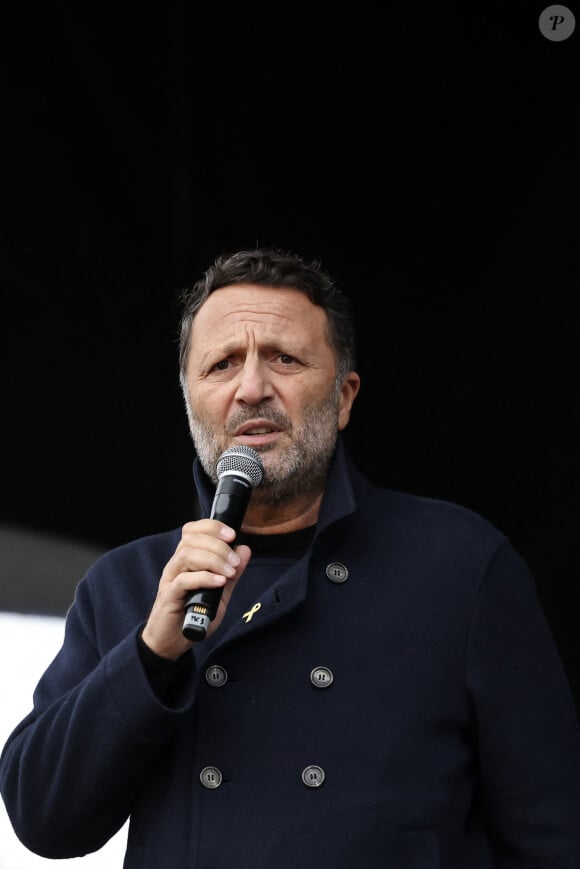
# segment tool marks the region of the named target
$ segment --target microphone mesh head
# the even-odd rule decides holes
[[[224,474],[239,473],[247,477],[253,487],[257,486],[261,483],[264,471],[263,465],[260,456],[255,450],[248,446],[244,445],[237,445],[226,450],[219,458],[216,469],[219,480]]]

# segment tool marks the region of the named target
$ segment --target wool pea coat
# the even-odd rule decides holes
[[[143,538],[113,550],[97,561],[79,585],[67,617],[64,645],[37,685],[33,710],[15,729],[4,748],[0,766],[1,791],[17,834],[29,849],[52,858],[73,857],[97,850],[130,818],[125,869],[325,869],[578,869],[580,865],[580,740],[576,707],[557,648],[539,603],[531,573],[508,539],[484,518],[458,505],[376,487],[352,466],[339,439],[313,542],[305,555],[286,562],[261,560],[262,583],[254,599],[250,565],[232,597],[227,620],[210,642],[197,644],[183,659],[171,693],[162,699],[152,687],[138,649],[138,636],[154,600],[160,575],[180,539],[180,529]],[[202,510],[208,515],[213,491],[198,466],[196,474]]]

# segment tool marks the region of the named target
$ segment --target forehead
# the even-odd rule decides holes
[[[278,288],[249,284],[238,284],[218,289],[213,292],[195,315],[192,327],[192,337],[197,341],[207,339],[230,338],[239,333],[255,329],[258,334],[281,337],[285,334],[302,335],[307,340],[319,340],[326,337],[327,317],[323,308],[312,303],[304,292],[291,288]]]

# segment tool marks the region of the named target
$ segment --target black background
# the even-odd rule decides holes
[[[481,513],[508,534],[534,570],[541,599],[580,698],[578,482],[578,232],[580,29],[564,42],[550,42],[540,32],[537,19],[545,4],[526,3],[508,10],[494,3],[397,8],[371,3],[326,8],[218,6],[212,11],[174,0],[165,3],[31,2],[4,21],[3,248],[3,460],[0,522],[107,547],[185,522],[192,512],[191,447],[177,379],[177,292],[197,278],[219,252],[270,244],[320,259],[352,298],[359,335],[359,369],[364,382],[346,438],[360,467],[387,486],[456,501]]]

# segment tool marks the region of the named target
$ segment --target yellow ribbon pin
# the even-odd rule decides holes
[[[246,620],[246,624],[250,622],[254,614],[260,609],[262,604],[259,602],[254,604],[250,610],[243,614],[243,618]]]

